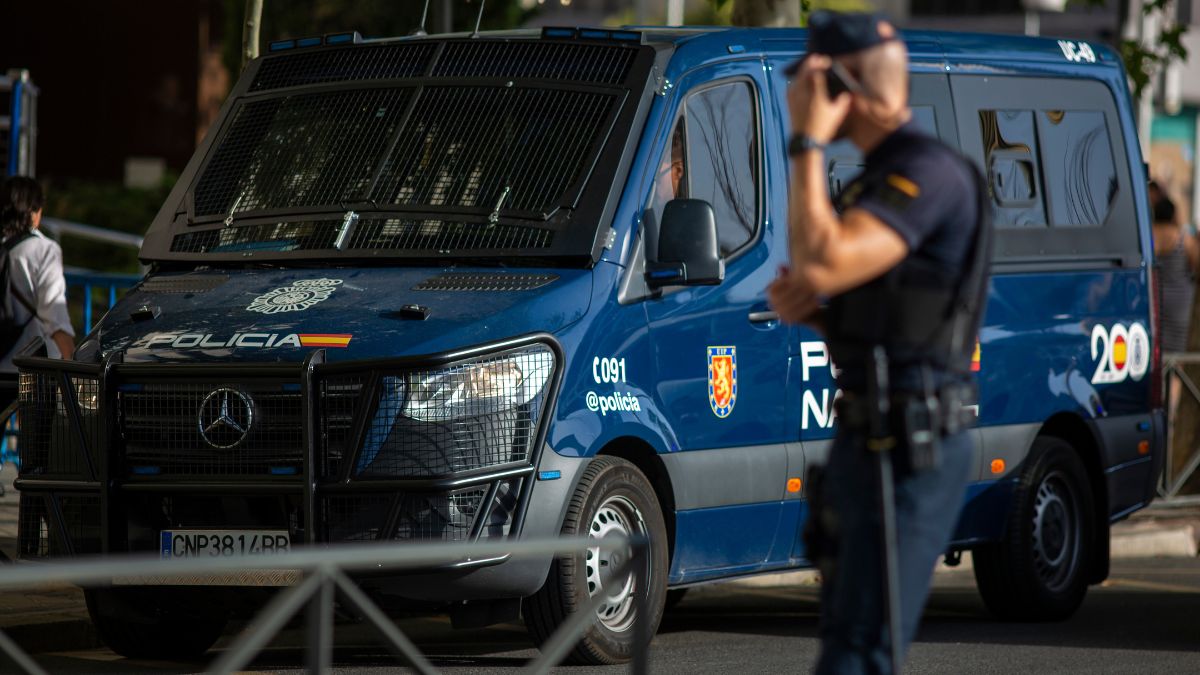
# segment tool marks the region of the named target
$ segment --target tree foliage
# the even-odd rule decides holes
[[[1141,5],[1143,16],[1148,17],[1158,14],[1160,18],[1160,27],[1158,35],[1146,40],[1122,39],[1117,46],[1128,74],[1135,98],[1140,98],[1155,76],[1173,62],[1187,60],[1188,51],[1181,41],[1188,25],[1176,23],[1170,20],[1171,0],[1144,0]],[[1108,0],[1071,0],[1092,7],[1105,7]]]

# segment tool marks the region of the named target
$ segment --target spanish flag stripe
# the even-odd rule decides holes
[[[352,334],[300,334],[299,337],[302,346],[309,347],[347,347],[352,338]]]

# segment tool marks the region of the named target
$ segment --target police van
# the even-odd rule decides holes
[[[144,238],[145,278],[87,335],[71,363],[29,355],[21,361],[20,553],[26,559],[152,551],[167,559],[273,551],[343,542],[500,541],[582,533],[647,535],[651,544],[649,586],[612,576],[605,555],[460,560],[440,568],[363,577],[361,585],[388,608],[443,607],[463,627],[522,618],[540,643],[588,597],[604,596],[594,624],[570,656],[576,662],[617,663],[630,657],[636,620],[657,626],[668,600],[702,582],[805,567],[806,469],[824,462],[836,427],[834,365],[819,334],[779,323],[763,292],[787,257],[786,66],[805,52],[806,32],[798,29],[549,29],[372,40],[351,33],[277,42],[247,69]],[[911,102],[916,123],[973,159],[988,178],[996,228],[993,278],[974,362],[978,383],[975,469],[948,559],[970,550],[979,589],[990,611],[1010,619],[1067,618],[1109,570],[1108,527],[1152,500],[1164,435],[1146,179],[1120,59],[1108,47],[1082,42],[913,31],[905,35],[912,62]],[[206,651],[234,610],[289,579],[245,573],[214,587],[165,580],[88,590],[88,608],[102,638],[120,654],[182,656]],[[826,153],[832,192],[861,170],[860,154],[843,143]],[[638,595],[649,595],[650,616],[637,616]]]

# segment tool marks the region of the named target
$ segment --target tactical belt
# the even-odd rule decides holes
[[[939,403],[938,428],[941,435],[953,435],[973,427],[978,417],[973,410],[965,408],[970,388],[962,386],[941,388],[935,395]],[[856,431],[865,431],[869,425],[870,403],[865,397],[849,392],[844,392],[834,404],[839,426]],[[890,408],[889,421],[894,434],[902,435],[905,427],[904,412],[913,400],[924,400],[924,394],[916,392],[898,392],[890,396]]]

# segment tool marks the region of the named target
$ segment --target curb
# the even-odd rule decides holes
[[[1180,557],[1195,557],[1199,554],[1196,527],[1189,523],[1169,526],[1152,526],[1123,528],[1120,532],[1114,532],[1110,542],[1111,558]]]

